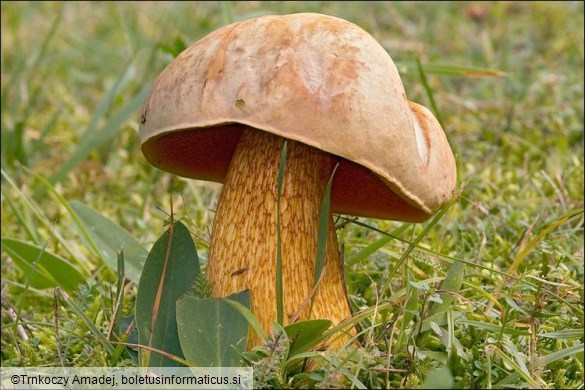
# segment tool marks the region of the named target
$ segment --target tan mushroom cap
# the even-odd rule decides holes
[[[424,221],[451,197],[455,186],[456,168],[453,154],[443,131],[434,116],[425,108],[407,100],[397,69],[387,52],[364,29],[344,20],[320,14],[304,13],[280,16],[264,16],[228,25],[211,33],[182,52],[159,76],[143,109],[139,130],[144,154],[152,164],[164,170],[186,177],[223,182],[235,147],[242,131],[247,126],[312,146],[338,157],[340,163],[332,187],[332,208],[334,212],[369,217],[410,221]]]

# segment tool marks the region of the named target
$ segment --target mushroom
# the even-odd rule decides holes
[[[330,213],[322,277],[314,293],[314,305],[305,305],[314,287],[319,213],[326,186],[335,169],[331,190],[331,212],[366,217],[417,222],[424,221],[452,197],[456,176],[455,160],[443,130],[429,110],[407,100],[397,69],[387,52],[363,29],[343,19],[313,13],[264,16],[227,25],[209,34],[182,52],[158,77],[143,108],[139,131],[144,155],[152,165],[181,176],[223,183],[214,220],[209,251],[207,274],[214,297],[222,297],[248,289],[251,293],[251,308],[266,331],[277,317],[275,282],[277,250],[277,181],[283,144],[287,141],[287,156],[280,205],[284,315],[285,324],[293,319],[324,318],[338,323],[352,314],[347,295],[334,223]],[[251,331],[248,346],[254,346],[259,340]]]

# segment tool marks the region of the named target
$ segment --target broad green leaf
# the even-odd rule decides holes
[[[300,321],[289,325],[284,328],[290,340],[291,344],[289,354],[292,358],[296,354],[308,351],[309,350],[318,344],[321,339],[323,334],[331,325],[331,320],[317,319],[315,320],[310,320]]]
[[[222,299],[206,298],[198,298],[188,295],[182,297],[176,302],[178,335],[185,358],[196,366],[207,367],[240,367],[240,354],[245,351],[247,343],[248,322],[233,306],[227,303],[226,299],[236,301],[245,306],[250,307],[250,295],[247,290]]]
[[[145,261],[148,253],[141,243],[136,240],[128,231],[113,222],[92,208],[80,202],[72,201],[69,204],[84,225],[86,231],[101,254],[108,267],[114,271],[118,270],[117,258],[117,254],[119,250],[123,249],[125,262],[125,275],[129,280],[138,281]]]
[[[176,303],[179,298],[191,290],[195,283],[200,271],[199,263],[194,243],[188,230],[181,222],[174,222],[154,245],[147,257],[138,287],[136,302],[136,319],[140,344],[162,350],[183,359],[177,328],[176,313]],[[141,356],[142,366],[176,366],[179,364],[157,353],[143,349]]]
[[[417,349],[416,352],[415,356],[418,360],[423,361],[428,358],[436,361],[442,364],[448,365],[448,356],[447,352],[439,351],[426,350],[422,349]]]
[[[9,238],[2,238],[1,241],[3,248],[25,274],[30,277],[30,285],[35,288],[41,289],[61,286],[66,290],[70,292],[74,291],[85,279],[83,275],[72,265],[66,260],[54,254],[49,252],[45,249],[23,241]]]
[[[452,376],[451,372],[448,367],[445,366],[435,369],[434,369],[427,374],[423,383],[419,388],[422,389],[451,389],[454,384],[453,374]]]

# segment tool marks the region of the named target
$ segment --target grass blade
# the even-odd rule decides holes
[[[91,238],[83,223],[69,204],[47,179],[25,167],[24,169],[35,177],[57,200],[67,211],[79,229],[93,251],[98,257],[103,264],[107,264],[101,253],[96,245]]]
[[[468,67],[459,65],[427,63],[421,65],[425,74],[433,74],[443,76],[449,76],[473,78],[494,77],[502,77],[507,76],[507,73],[499,70],[493,69],[473,67]],[[410,73],[419,72],[417,63],[407,62],[397,62],[396,65],[400,73]]]
[[[223,1],[222,0],[221,5],[222,16],[224,24],[225,25],[233,23],[234,19],[233,14],[233,8],[232,1]]]
[[[579,338],[583,337],[583,329],[564,329],[564,330],[553,332],[545,333],[541,333],[537,334],[538,337],[551,338],[555,339],[572,338]]]
[[[546,384],[540,383],[532,378],[528,372],[523,369],[511,358],[505,353],[497,347],[493,345],[490,345],[485,348],[491,348],[495,354],[499,356],[506,364],[514,369],[516,375],[517,375],[527,382],[531,387],[535,389],[539,389],[543,387],[543,384],[546,388]]]
[[[412,334],[412,332],[407,330],[412,328],[409,325],[412,320],[416,314],[419,314],[418,307],[419,299],[418,290],[410,282],[414,280],[414,278],[410,269],[407,269],[407,281],[410,281],[406,286],[407,295],[406,302],[403,308],[403,313],[401,323],[401,327],[402,331],[398,342],[398,350],[402,350],[404,346],[406,346],[408,339]]]
[[[30,224],[25,220],[25,218],[15,205],[10,194],[6,191],[4,185],[0,189],[3,197],[6,201],[13,213],[19,223],[23,228],[31,241],[38,244],[39,242],[39,238],[37,234]]]
[[[113,313],[106,339],[111,340],[111,335],[116,325],[120,323],[122,319],[122,311],[125,294],[124,293],[125,269],[124,253],[121,249],[117,254],[117,261],[118,267],[115,305],[113,311]],[[111,357],[111,363],[113,366],[117,365],[120,357],[125,348],[124,346],[120,344],[115,348],[115,352]],[[121,338],[124,342],[127,338],[122,335]]]
[[[316,257],[313,290],[315,292],[322,275],[324,263],[329,225],[331,219],[330,212],[331,190],[332,183],[334,176],[339,164],[337,164],[334,169],[326,186],[324,193],[319,216],[318,236]],[[309,312],[311,314],[314,302],[315,294],[312,294]]]
[[[100,146],[115,134],[123,129],[122,125],[133,114],[137,111],[143,103],[150,89],[150,85],[146,85],[128,102],[115,114],[111,118],[103,127],[91,134],[80,142],[73,154],[59,169],[49,180],[52,184],[64,179],[68,173],[72,170],[85,158],[94,150]]]
[[[389,290],[390,283],[394,275],[415,248],[426,235],[451,207],[458,201],[458,197],[455,197],[441,208],[423,230],[409,245],[409,246],[403,254],[390,274],[387,278],[387,280],[383,287],[382,291],[384,292]]]
[[[417,57],[416,61],[418,72],[422,83],[429,99],[430,104],[434,114],[438,121],[440,125],[444,128],[444,123],[440,111],[438,110],[436,102],[434,98],[434,94],[427,80],[425,71],[419,59]]]
[[[562,216],[549,224],[532,240],[520,251],[513,262],[510,266],[508,270],[508,274],[514,274],[519,266],[522,262],[528,253],[537,245],[539,241],[549,233],[561,225],[565,223],[574,217],[583,213],[585,209],[581,208],[581,209],[574,210]]]
[[[390,233],[385,234],[384,236],[379,239],[375,241],[347,260],[345,262],[346,266],[350,266],[354,265],[361,260],[369,256],[377,251],[389,242],[394,239],[399,235],[411,225],[410,223],[404,223]]]
[[[248,307],[245,306],[241,303],[237,301],[226,299],[225,302],[235,308],[248,322],[256,332],[263,341],[267,340],[268,337],[257,319]]]
[[[86,142],[86,139],[91,138],[99,121],[103,119],[113,104],[116,98],[132,79],[135,75],[135,70],[131,63],[128,63],[118,78],[105,96],[100,102],[96,108],[84,132],[79,140],[79,143]]]
[[[85,314],[79,305],[63,290],[59,287],[56,287],[56,289],[70,310],[74,312],[85,324],[93,335],[97,338],[100,343],[108,353],[110,355],[114,355],[114,348],[112,345],[99,330],[95,325]]]
[[[44,80],[49,69],[40,70],[40,67],[46,57],[49,46],[55,36],[57,29],[61,24],[62,12],[58,12],[51,24],[49,30],[45,35],[37,55],[34,60],[31,66],[24,75],[27,84],[27,88],[30,92],[30,97],[24,106],[24,111],[18,119],[12,132],[8,132],[2,131],[2,153],[3,161],[12,167],[15,159],[24,165],[27,165],[27,154],[25,148],[24,131],[27,127],[27,123],[31,114],[37,107],[37,101],[45,84]],[[15,86],[20,80],[22,71],[19,70],[2,91],[2,108],[6,107],[5,100],[9,94],[6,90]],[[23,70],[25,67],[26,59],[23,57],[22,66]],[[37,80],[36,85],[32,85],[35,79]],[[6,128],[2,126],[3,130]],[[34,77],[28,75],[34,75]]]
[[[52,236],[56,238],[61,246],[65,249],[81,268],[90,273],[91,271],[88,260],[80,256],[74,251],[71,248],[67,240],[64,239],[59,233],[53,229],[53,225],[44,214],[42,208],[16,185],[9,175],[2,169],[0,169],[0,173],[13,190],[17,193],[28,210],[30,210],[46,229],[52,231]],[[37,174],[33,174],[36,178],[41,178],[41,176]]]
[[[576,355],[576,354],[583,353],[585,349],[585,344],[582,343],[580,344],[565,348],[561,350],[539,358],[538,357],[536,365],[533,369],[539,369],[547,365],[557,361],[563,359]],[[496,388],[510,388],[510,385],[518,381],[521,376],[517,373],[513,373],[506,377],[493,386]],[[582,335],[582,329],[581,331],[581,337]]]
[[[515,328],[504,327],[497,325],[476,321],[462,319],[458,321],[461,325],[462,324],[475,327],[479,329],[486,330],[496,333],[500,333],[507,334],[515,336],[530,336],[530,332],[523,330],[513,329]]]

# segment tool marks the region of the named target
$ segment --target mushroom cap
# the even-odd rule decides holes
[[[407,100],[399,74],[391,58],[372,36],[358,26],[339,18],[313,13],[302,13],[279,16],[264,16],[227,25],[209,34],[185,50],[159,75],[143,108],[139,130],[143,152],[151,164],[169,172],[191,178],[223,182],[237,142],[244,128],[250,127],[315,147],[337,157],[340,164],[333,180],[331,208],[334,212],[359,216],[408,221],[424,221],[452,197],[456,179],[455,159],[442,128],[429,110]]]

